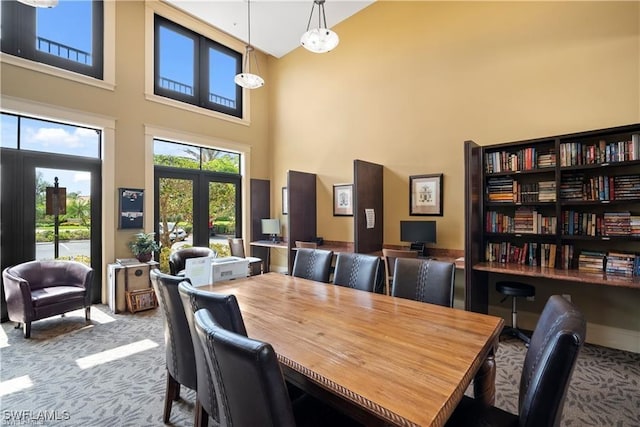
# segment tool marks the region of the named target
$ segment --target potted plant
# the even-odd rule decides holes
[[[129,243],[129,247],[136,258],[141,262],[147,262],[151,260],[153,252],[158,251],[160,248],[158,244],[154,238],[155,233],[147,233],[141,232],[134,235],[133,239]]]

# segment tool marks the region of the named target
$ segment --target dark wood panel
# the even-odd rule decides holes
[[[482,148],[473,141],[465,141],[464,149],[465,171],[465,276],[465,309],[472,311],[484,313],[488,313],[488,278],[486,273],[474,270],[472,266],[481,260],[483,242],[481,238],[483,230],[481,221],[482,215]]]
[[[266,218],[270,218],[270,180],[250,179],[250,218],[251,228],[250,241],[266,240],[269,236],[262,234],[261,225],[261,219]],[[262,268],[264,272],[269,272],[270,256],[270,252],[268,248],[251,246],[250,255],[262,259]]]
[[[354,251],[360,253],[369,253],[383,250],[383,226],[384,222],[383,207],[383,166],[381,165],[360,160],[354,160],[354,188],[353,192],[354,214]],[[373,209],[375,213],[375,224],[373,228],[367,228],[366,220],[365,209]]]
[[[316,207],[317,201],[316,178],[316,174],[296,171],[289,171],[287,176],[288,200],[288,207],[289,211],[287,216],[288,246],[288,269],[292,272],[293,262],[295,254],[292,250],[295,245],[295,240],[308,241],[313,240],[317,235],[317,212]]]

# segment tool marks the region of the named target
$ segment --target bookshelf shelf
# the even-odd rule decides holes
[[[483,312],[488,309],[488,273],[497,273],[640,289],[640,156],[640,124],[624,126],[543,138],[484,146],[469,141],[465,142],[465,192],[466,198],[465,221],[465,247],[466,309]],[[623,260],[620,255],[632,254]]]

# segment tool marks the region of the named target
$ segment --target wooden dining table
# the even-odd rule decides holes
[[[443,426],[476,376],[475,389],[484,388],[487,404],[492,403],[495,377],[494,353],[504,321],[497,317],[342,287],[276,273],[268,273],[251,277],[207,285],[199,288],[219,293],[236,295],[249,336],[270,343],[277,353],[285,378],[309,393],[322,399],[367,425]]]

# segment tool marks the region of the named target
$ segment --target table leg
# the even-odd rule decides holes
[[[474,381],[474,398],[487,406],[493,406],[495,402],[495,384],[496,372],[495,353],[496,347],[494,346],[484,362],[476,374]]]

